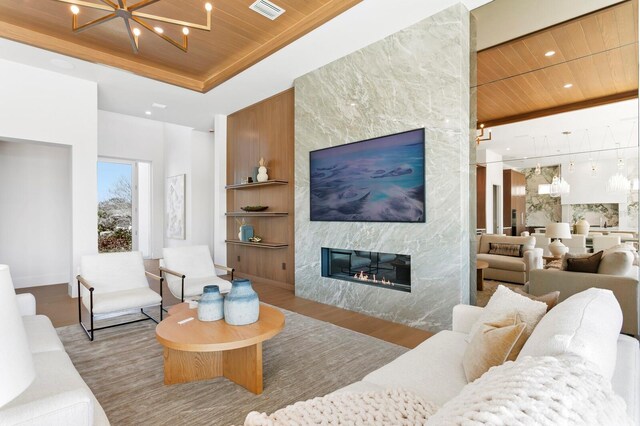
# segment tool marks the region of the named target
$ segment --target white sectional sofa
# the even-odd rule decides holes
[[[380,391],[399,388],[412,391],[426,400],[441,406],[458,395],[467,384],[462,361],[467,345],[466,338],[473,325],[482,313],[483,308],[465,305],[457,305],[453,311],[453,330],[439,332],[414,349],[402,355],[392,362],[369,374],[359,381],[337,391],[338,392],[357,392]],[[640,423],[640,351],[637,339],[624,335],[619,335],[615,345],[616,332],[609,339],[615,365],[608,365],[614,372],[611,382],[614,392],[623,398],[627,405],[627,413],[636,423]],[[529,339],[538,348],[544,348],[548,339],[549,346],[553,346],[552,340],[561,338],[554,335],[553,327],[562,328],[568,322],[550,321],[541,328],[540,323]],[[616,320],[616,318],[602,318],[599,311],[586,309],[583,316],[574,315],[576,324],[588,324],[593,330],[593,324]],[[588,347],[595,348],[593,356],[598,357],[599,347],[606,345],[597,330],[591,332],[583,328],[580,333],[587,334],[587,339],[592,338],[592,342],[576,342],[581,348]],[[554,314],[571,314],[575,314],[575,308],[561,303],[550,312],[559,309]],[[606,292],[606,297],[613,298],[608,290],[593,289],[589,291]],[[618,317],[621,324],[621,311],[620,313]]]
[[[42,315],[36,315],[36,307],[35,298],[30,294],[19,294],[16,298],[22,319],[35,369],[35,378],[29,387],[14,399],[0,408],[0,425],[109,425],[109,422],[102,408],[75,368],[65,350],[49,318]]]

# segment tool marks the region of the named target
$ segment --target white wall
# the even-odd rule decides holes
[[[213,254],[214,238],[214,171],[214,153],[213,136],[209,133],[195,131],[188,127],[164,123],[164,147],[165,161],[164,174],[165,178],[182,174],[186,175],[185,185],[186,221],[186,238],[182,240],[164,237],[164,247],[174,247],[207,244]]]
[[[486,233],[502,233],[502,229],[494,229],[493,224],[493,185],[498,185],[501,190],[500,194],[502,194],[503,184],[503,169],[502,156],[496,152],[486,149],[477,151],[477,163],[486,166],[486,186],[485,190],[486,196]],[[503,227],[502,220],[502,213],[499,216],[499,222]],[[500,202],[502,205],[502,195],[500,195]]]
[[[29,141],[71,146],[71,230],[72,238],[70,255],[72,262],[68,267],[67,279],[70,284],[74,284],[73,277],[76,273],[81,255],[95,253],[97,249],[97,231],[96,227],[97,213],[96,159],[97,155],[97,87],[96,83],[0,59],[0,139],[21,142]],[[2,240],[0,245],[13,243]],[[75,286],[70,285],[71,294]],[[23,256],[29,256],[27,251]]]
[[[151,258],[161,257],[163,244],[164,204],[164,124],[161,122],[120,114],[104,111],[98,111],[98,156],[103,157],[150,162],[152,171],[151,248]]]
[[[223,115],[216,115],[214,119],[215,126],[214,141],[214,234],[218,237],[214,241],[213,255],[215,264],[227,265],[227,247],[225,242],[227,225],[225,216],[227,195],[225,187],[226,183],[227,157],[227,116]]]
[[[0,141],[0,213],[0,263],[9,264],[15,288],[64,283],[69,281],[69,269],[71,261],[71,149],[64,145],[8,142]]]

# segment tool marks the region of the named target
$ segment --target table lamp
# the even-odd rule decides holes
[[[546,226],[545,238],[547,237],[555,240],[549,244],[549,250],[554,257],[560,257],[568,251],[568,247],[561,243],[561,239],[571,239],[570,224],[568,223],[551,223]]]
[[[26,334],[21,316],[19,312],[14,289],[8,265],[0,265],[0,336],[2,336],[2,343],[0,347],[0,380],[2,384],[0,388],[0,408],[19,395],[31,384],[35,377],[35,373],[32,355],[29,348]]]

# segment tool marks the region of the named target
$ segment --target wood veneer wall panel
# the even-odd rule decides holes
[[[477,228],[486,229],[486,167],[482,166],[477,166],[476,172],[477,186]]]
[[[294,284],[294,147],[294,90],[290,89],[230,115],[227,124],[227,184],[238,184],[244,178],[251,176],[261,157],[265,159],[270,180],[275,179],[288,181],[288,185],[274,185],[232,190],[227,190],[227,212],[241,212],[240,207],[248,205],[269,205],[268,211],[288,212],[288,216],[276,217],[245,217],[245,222],[254,226],[255,234],[261,236],[265,242],[287,243],[289,247],[278,249],[268,249],[257,247],[249,247],[227,244],[228,265],[235,268],[239,276],[259,277],[289,288]],[[227,231],[228,239],[237,239],[238,225],[234,217],[227,217]]]

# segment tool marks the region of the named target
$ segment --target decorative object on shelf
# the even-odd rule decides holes
[[[576,230],[576,234],[584,235],[588,235],[590,227],[590,223],[583,218],[579,218],[581,219],[577,221],[575,226]]]
[[[250,279],[233,279],[231,290],[224,300],[224,317],[226,322],[231,325],[246,325],[254,323],[258,320],[260,308],[258,294],[253,290]]]
[[[167,238],[185,240],[185,180],[186,174],[174,176],[167,178],[166,207],[166,234]]]
[[[236,219],[236,221],[239,225],[239,229],[238,238],[240,241],[247,242],[249,241],[249,238],[253,237],[254,231],[253,226],[248,224],[247,225],[244,218],[241,220]]]
[[[259,162],[260,166],[258,169],[257,180],[259,182],[266,182],[268,179],[266,164],[266,163],[262,157]]]
[[[248,242],[254,235],[254,229],[252,225],[246,224],[241,226],[240,230],[241,232],[241,236],[240,240],[243,241]]]
[[[246,182],[249,183],[254,183],[253,177],[249,176],[246,178]]]
[[[259,206],[248,206],[240,207],[241,209],[242,210],[246,212],[259,212],[264,211],[268,209],[268,206],[261,206],[257,205]]]
[[[100,3],[94,3],[77,0],[55,0],[64,3],[71,4],[70,8],[72,15],[72,30],[76,33],[110,21],[116,18],[123,19],[133,52],[137,54],[139,49],[139,37],[142,31],[134,25],[137,24],[183,51],[187,53],[189,28],[207,31],[211,31],[211,13],[213,8],[211,3],[205,3],[204,7],[207,15],[207,25],[197,24],[141,12],[139,10],[159,1],[157,0],[147,0],[128,5],[122,0],[116,2],[104,0]],[[150,24],[147,20],[181,26],[182,42],[177,41],[165,34],[164,29],[159,26]],[[108,13],[105,15],[81,25],[78,24],[78,16],[81,11],[80,6]]]
[[[224,316],[224,298],[220,292],[218,285],[206,285],[203,290],[203,294],[197,306],[198,318],[201,321],[214,321],[222,319]]]
[[[561,239],[571,239],[570,224],[568,223],[549,223],[546,227],[545,237],[555,239],[548,247],[553,256],[557,258],[563,255],[568,252],[568,247],[561,243]]]
[[[262,240],[262,238],[258,236],[254,236],[248,239],[250,240],[248,241],[253,242],[261,242]]]

